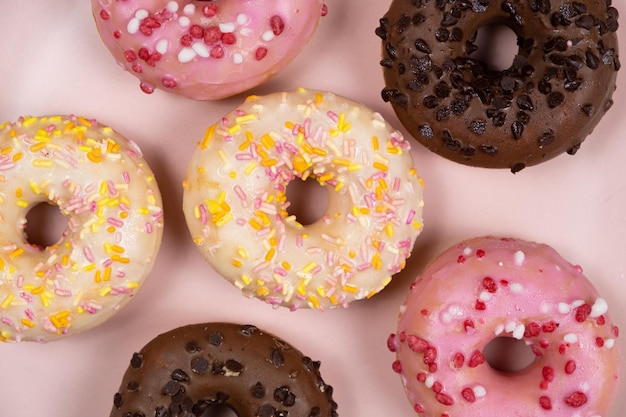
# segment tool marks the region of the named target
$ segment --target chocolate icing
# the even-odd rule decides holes
[[[333,389],[323,381],[319,371],[320,363],[311,359],[286,342],[251,325],[241,325],[229,323],[205,323],[181,327],[160,335],[148,343],[141,351],[134,353],[118,391],[114,396],[111,417],[200,417],[211,407],[225,405],[229,407],[240,417],[337,417],[337,405],[332,398]]]
[[[618,13],[609,0],[580,1],[554,0],[394,0],[375,33],[383,40],[382,65],[386,87],[382,91],[383,99],[391,103],[402,124],[420,143],[445,158],[468,165],[492,168],[509,168],[514,172],[550,159],[564,152],[574,154],[611,106],[617,73],[620,68],[616,31],[618,27]],[[477,30],[487,25],[505,25],[515,32],[519,49],[510,67],[501,71],[490,69],[486,63],[470,56],[479,48],[475,45]]]

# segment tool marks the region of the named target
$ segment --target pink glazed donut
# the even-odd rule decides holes
[[[392,368],[400,374],[408,397],[418,415],[426,417],[490,417],[501,415],[520,417],[594,417],[605,416],[616,394],[619,377],[619,354],[616,341],[619,332],[607,315],[607,303],[583,274],[582,269],[567,262],[553,249],[545,245],[513,239],[485,237],[464,241],[447,250],[428,265],[412,286],[400,313],[397,332],[388,338],[388,348],[398,356]],[[491,367],[483,351],[489,342],[499,337],[521,340],[534,354],[532,364],[516,372],[503,372]]]
[[[323,0],[271,0],[261,1],[239,0],[123,0],[92,0],[93,12],[98,30],[105,45],[121,66],[139,79],[142,92],[151,93],[158,88],[198,100],[214,100],[234,95],[259,85],[281,70],[296,57],[315,31],[321,15],[327,14]]]

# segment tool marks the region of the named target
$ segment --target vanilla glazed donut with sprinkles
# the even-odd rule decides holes
[[[149,274],[160,246],[163,228],[163,209],[158,185],[137,144],[95,120],[77,116],[56,116],[36,117],[24,116],[15,121],[0,124],[0,342],[34,341],[44,342],[79,333],[97,326],[113,316],[133,298]],[[58,242],[46,246],[30,243],[26,234],[27,214],[34,206],[45,203],[55,206],[68,222]]]
[[[489,417],[503,415],[519,417],[595,417],[606,416],[616,396],[620,379],[620,356],[618,346],[619,328],[612,322],[607,302],[584,274],[581,267],[570,263],[548,245],[516,239],[489,236],[465,240],[444,251],[427,265],[413,284],[400,312],[397,331],[388,338],[388,348],[397,355],[392,367],[400,376],[411,404],[419,417]],[[487,347],[499,338],[519,344],[527,351],[531,363],[502,370],[490,357]],[[499,348],[501,355],[512,355],[513,349]]]
[[[209,127],[191,159],[184,182],[183,208],[191,235],[198,248],[212,267],[249,297],[256,297],[275,306],[322,309],[348,305],[352,301],[374,296],[389,283],[393,275],[403,269],[422,228],[423,184],[411,156],[409,143],[376,112],[363,105],[332,93],[301,88],[291,92],[279,92],[264,96],[251,96],[241,105]],[[287,186],[293,181],[305,181],[310,178],[325,188],[328,194],[328,204],[323,215],[312,224],[303,225],[288,210]]]
[[[124,1],[92,0],[93,16],[102,41],[121,67],[139,79],[141,91],[152,94],[156,88],[198,100],[215,100],[235,95],[261,84],[283,69],[300,53],[316,30],[321,16],[328,12],[323,0],[283,0],[251,1],[223,0],[206,1],[194,0],[130,0]]]

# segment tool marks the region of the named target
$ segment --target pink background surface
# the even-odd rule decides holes
[[[157,335],[180,325],[205,321],[228,321],[252,323],[287,340],[308,355],[321,362],[323,379],[334,387],[341,416],[410,416],[414,414],[404,395],[399,377],[390,370],[394,356],[386,350],[386,336],[395,330],[397,313],[410,283],[428,260],[459,240],[485,234],[512,236],[549,243],[571,262],[578,263],[608,301],[614,322],[626,327],[626,220],[626,177],[624,170],[626,119],[626,71],[620,71],[615,104],[575,157],[563,156],[515,175],[505,170],[489,170],[460,166],[430,153],[414,141],[413,156],[426,185],[425,229],[407,266],[381,294],[343,310],[288,312],[241,296],[238,290],[211,270],[190,239],[182,213],[182,183],[186,165],[206,127],[240,103],[244,95],[216,102],[198,102],[161,92],[148,96],[140,92],[137,80],[119,69],[98,37],[88,0],[28,0],[3,3],[0,9],[0,120],[14,120],[21,115],[76,114],[96,118],[139,144],[156,175],[165,203],[166,224],[163,242],[153,273],[136,299],[110,321],[88,332],[46,345],[28,344],[0,345],[0,415],[5,416],[108,416],[114,396],[132,354]],[[393,125],[402,130],[390,106],[379,99],[383,83],[380,65],[380,41],[373,32],[389,5],[389,0],[364,1],[356,0],[328,0],[328,12],[310,43],[291,65],[269,82],[251,91],[257,94],[292,90],[299,86],[330,91],[364,103],[382,113]],[[625,384],[609,417],[619,417],[626,408]],[[626,44],[623,27],[618,31],[622,45]],[[619,9],[624,0],[614,1]]]

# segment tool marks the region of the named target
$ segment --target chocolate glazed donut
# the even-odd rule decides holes
[[[509,168],[514,172],[550,159],[564,152],[574,154],[611,106],[617,73],[620,68],[616,31],[618,27],[618,13],[609,0],[394,0],[375,33],[383,40],[383,58],[381,62],[386,86],[382,92],[383,99],[391,103],[402,124],[420,143],[441,156],[463,164],[491,168]],[[478,29],[489,25],[505,25],[515,32],[519,49],[510,68],[501,71],[490,69],[486,63],[470,57],[478,48],[475,42]]]
[[[147,344],[142,350],[133,355],[118,392],[114,396],[114,405],[110,416],[129,417],[200,417],[216,406],[228,406],[240,417],[335,417],[337,405],[332,398],[332,387],[324,383],[319,371],[319,362],[314,361],[284,341],[251,325],[241,325],[229,323],[205,323],[185,326],[160,335]]]

